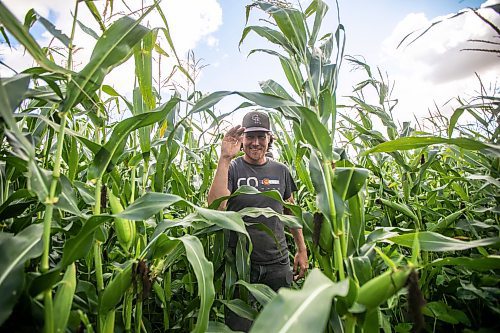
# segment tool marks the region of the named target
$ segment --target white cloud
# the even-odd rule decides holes
[[[206,40],[207,44],[217,46],[218,40],[210,34],[218,30],[222,23],[222,9],[217,0],[165,0],[161,2],[161,7],[166,17],[169,27],[170,34],[179,57],[183,59],[185,54],[200,42]],[[34,8],[38,13],[46,18],[55,17],[54,23],[56,27],[69,36],[71,31],[72,17],[69,12],[74,11],[74,3],[70,1],[50,0],[41,1],[33,0],[19,0],[17,1],[8,1],[7,5],[9,9],[13,11],[20,21],[24,21],[24,15],[30,8]],[[118,92],[131,94],[134,82],[134,68],[133,59],[131,59],[115,69],[107,76],[105,83],[113,86]],[[96,41],[77,27],[75,37],[76,45],[78,49],[74,56],[74,70],[81,70],[89,60]],[[12,67],[19,71],[32,65],[31,57],[20,48],[11,51],[3,45],[0,49],[0,59]],[[128,1],[126,6],[121,2],[114,1],[113,14],[108,8],[104,23],[108,25],[123,15],[130,15],[136,19],[141,12],[141,1]],[[166,76],[172,69],[175,60],[161,31],[157,40],[165,51],[172,57],[162,59],[162,75]],[[98,25],[84,4],[80,2],[78,16],[79,20],[99,34],[101,33]],[[141,23],[151,28],[165,26],[163,20],[155,9]],[[53,37],[47,32],[37,37],[37,42],[42,46],[47,46]],[[96,7],[102,14],[106,1],[95,2]],[[0,67],[0,75],[12,75],[12,71]],[[65,62],[65,53],[61,56],[54,53],[56,61]],[[52,46],[56,47],[61,44],[57,41],[52,41]],[[152,4],[151,0],[144,1],[145,6]]]
[[[35,64],[32,57],[25,52],[24,48],[16,47],[9,48],[7,44],[0,44],[0,59],[6,64],[18,72],[25,68],[33,67]],[[0,77],[11,77],[14,73],[12,70],[2,65],[0,68]]]
[[[33,8],[38,13],[44,17],[48,19],[50,11],[57,13],[64,13],[69,14],[69,10],[73,10],[74,6],[74,1],[47,0],[42,1],[36,0],[9,0],[5,1],[5,5],[9,8],[20,21],[23,22],[26,13],[29,9]]]
[[[211,47],[214,47],[219,45],[219,40],[213,36],[211,35],[207,37],[206,40],[207,45]]]
[[[493,49],[492,45],[473,42],[469,40],[483,40],[496,41],[495,32],[477,16],[470,11],[460,16],[446,19],[442,17],[431,20],[427,19],[422,13],[408,15],[397,25],[392,34],[383,42],[383,59],[387,62],[397,62],[401,68],[416,69],[420,72],[421,77],[436,83],[443,83],[469,77],[476,71],[488,70],[498,66],[498,58],[496,54],[492,53],[462,50],[473,48],[480,48]],[[490,9],[481,9],[481,14],[498,26],[500,22],[500,16]],[[441,21],[413,43],[408,46],[410,42],[434,22]],[[413,31],[417,31],[403,42],[397,51],[396,47],[403,37]]]
[[[399,119],[411,120],[414,114],[420,116],[428,114],[428,110],[434,108],[434,102],[439,108],[445,105],[443,112],[448,115],[457,103],[446,103],[457,96],[471,95],[478,90],[479,84],[476,73],[480,76],[484,83],[497,81],[500,67],[497,54],[493,53],[462,50],[469,48],[482,48],[495,49],[493,45],[474,43],[469,40],[493,40],[497,42],[496,33],[475,14],[468,12],[454,18],[444,17],[429,19],[422,13],[413,13],[406,16],[395,28],[390,36],[384,40],[381,53],[382,63],[381,67],[389,70],[389,77],[397,82],[394,97],[400,99],[399,112],[395,115]],[[500,16],[490,9],[481,9],[479,13],[498,26],[500,25]],[[441,22],[432,27],[429,31],[410,45],[407,44],[433,23],[441,20]],[[407,34],[416,30],[418,31],[408,38],[397,50],[396,47]]]

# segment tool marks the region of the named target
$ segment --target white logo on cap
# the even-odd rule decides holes
[[[261,123],[259,115],[255,114],[257,115],[253,115],[252,117],[252,121],[253,120],[255,124],[261,124]]]

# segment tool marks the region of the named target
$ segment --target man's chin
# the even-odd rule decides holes
[[[256,153],[247,153],[246,155],[250,160],[255,162],[259,162],[264,158],[264,154],[263,154],[260,152]]]

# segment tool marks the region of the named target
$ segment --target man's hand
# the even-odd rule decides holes
[[[296,254],[294,258],[294,278],[293,276],[294,281],[296,281],[302,278],[304,278],[306,271],[307,273],[308,265],[308,257],[307,250],[303,249],[304,250],[299,250]]]
[[[238,125],[229,130],[225,135],[222,141],[221,148],[221,159],[231,160],[240,150],[241,145],[243,138],[243,133],[245,128]]]

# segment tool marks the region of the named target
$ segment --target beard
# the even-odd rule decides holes
[[[258,162],[263,161],[261,160],[265,159],[265,155],[266,151],[264,147],[260,146],[246,146],[245,148],[244,146],[244,151],[248,158],[253,161]]]

